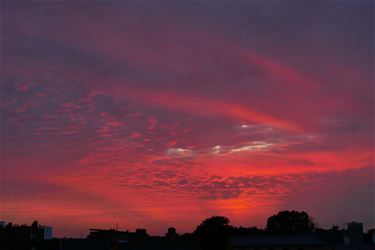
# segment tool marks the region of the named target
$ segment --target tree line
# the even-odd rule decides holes
[[[313,233],[316,228],[316,225],[311,217],[305,211],[296,211],[281,211],[267,219],[267,224],[265,229],[259,229],[256,227],[235,227],[230,225],[230,221],[227,217],[221,216],[214,216],[203,220],[201,224],[197,226],[193,234],[195,236],[199,238],[202,249],[225,249],[226,242],[228,237],[234,235],[238,236],[241,235],[254,235],[277,234],[285,235],[296,234],[308,234]]]

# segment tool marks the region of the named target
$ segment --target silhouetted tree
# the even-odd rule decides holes
[[[9,222],[5,227],[5,229],[10,230],[11,230],[13,226],[12,222]]]
[[[32,228],[38,228],[38,224],[39,225],[37,220],[33,221],[33,223],[31,225]]]
[[[256,227],[245,227],[239,226],[241,227],[232,227],[231,230],[230,235],[233,236],[241,236],[256,235],[260,235],[264,234],[264,230],[260,229],[259,229]]]
[[[213,216],[213,217],[206,219],[199,225],[197,227],[194,233],[199,239],[201,244],[201,248],[204,250],[209,250],[213,249],[218,250],[225,249],[227,240],[231,227],[229,224],[229,219],[225,217],[221,216]]]
[[[267,222],[266,231],[270,233],[281,234],[304,234],[311,233],[315,230],[315,225],[311,217],[304,211],[300,212],[292,210],[294,211],[282,211],[277,214],[272,216],[268,218]]]

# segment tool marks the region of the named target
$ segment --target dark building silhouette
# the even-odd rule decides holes
[[[102,239],[110,241],[128,241],[130,237],[130,232],[126,231],[127,232],[122,231],[118,231],[114,229],[108,229],[110,230],[102,229],[89,229],[89,235],[86,237],[89,239]]]
[[[367,234],[363,234],[363,223],[349,222],[346,229],[339,229],[336,225],[329,229],[316,228],[312,233],[299,233],[295,230],[290,230],[290,224],[284,222],[286,211],[279,216],[273,216],[273,222],[282,221],[280,225],[276,222],[275,226],[282,234],[276,234],[274,230],[266,230],[253,227],[234,227],[229,224],[229,219],[222,216],[213,216],[202,221],[193,233],[177,234],[175,227],[169,227],[164,237],[160,236],[149,236],[146,229],[138,228],[134,232],[111,229],[91,229],[86,239],[76,239],[72,238],[52,239],[52,228],[40,225],[36,220],[30,225],[0,224],[0,250],[7,250],[240,250],[357,250],[375,250],[375,245],[372,241],[375,237],[375,229],[368,230]],[[309,225],[309,220],[305,220],[305,224]]]
[[[361,244],[359,245],[336,245],[334,246],[334,250],[375,250],[375,246],[370,244]]]
[[[138,246],[144,245],[148,242],[149,238],[149,236],[146,229],[138,229],[137,228],[135,232],[123,231],[118,231],[114,229],[108,229],[110,230],[102,229],[90,229],[90,232],[86,239],[98,239],[105,240],[108,244],[109,245],[114,245],[121,246],[125,245],[129,246],[140,245]]]
[[[44,226],[40,225],[37,221],[33,221],[32,225],[25,225],[27,224],[20,225],[9,223],[5,226],[0,227],[2,237],[8,237],[13,239],[17,239],[18,241],[39,240],[47,240],[52,239],[52,227],[48,226]]]
[[[169,227],[167,233],[166,232],[166,237],[176,237],[177,235],[176,230],[177,229],[173,227]]]
[[[61,239],[59,243],[59,250],[106,250],[117,249],[115,248],[110,246],[108,242],[104,239]],[[116,248],[119,249],[127,249],[124,247],[122,248]]]
[[[369,230],[368,231],[366,235],[367,241],[367,243],[374,244],[375,246],[375,229],[371,229]]]
[[[49,245],[51,243],[52,235],[52,227],[39,225],[37,221],[35,221],[30,225],[20,225],[9,223],[5,226],[0,226],[0,249],[8,250],[42,250],[45,248],[41,248],[41,242],[46,242],[42,245],[49,246],[47,249],[55,249]]]
[[[136,234],[141,235],[143,235],[147,236],[148,234],[147,235],[147,230],[145,229],[136,229]]]
[[[322,229],[320,228],[315,231],[315,234],[323,240],[333,245],[341,245],[345,242],[344,241],[345,230],[341,229],[338,228],[338,226],[334,226],[330,229]]]
[[[178,236],[178,234],[176,232],[176,228],[172,227],[169,227],[167,233],[165,235],[165,239],[169,241],[169,242],[173,242],[177,240]]]
[[[316,236],[312,235],[265,235],[261,236],[245,236],[229,237],[229,249],[234,250],[254,250],[252,249],[261,250],[319,250],[332,250],[333,248],[327,243],[322,240]]]
[[[346,244],[355,245],[362,244],[363,242],[364,237],[363,236],[363,223],[355,222],[354,221],[347,224],[347,229],[345,233],[345,238],[344,243]]]

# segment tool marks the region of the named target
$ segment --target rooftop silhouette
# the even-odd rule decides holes
[[[282,211],[268,218],[266,227],[262,229],[255,227],[237,227],[230,225],[230,220],[223,216],[213,216],[202,221],[193,232],[181,234],[173,227],[167,228],[165,236],[150,236],[145,229],[137,229],[133,232],[113,229],[105,229],[91,228],[89,233],[85,239],[63,238],[51,238],[51,235],[45,233],[45,229],[53,231],[51,227],[41,226],[36,220],[30,225],[14,225],[10,223],[0,227],[0,245],[2,250],[98,250],[138,249],[151,250],[173,249],[192,250],[220,250],[261,249],[280,248],[294,250],[330,250],[334,249],[341,250],[375,250],[375,230],[370,230],[366,233],[363,232],[363,223],[349,222],[346,229],[339,229],[336,225],[329,229],[318,228],[311,218],[305,211],[292,211]]]

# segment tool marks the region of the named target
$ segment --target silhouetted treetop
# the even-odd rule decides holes
[[[260,229],[256,227],[245,227],[239,226],[241,227],[232,227],[231,230],[230,234],[235,236],[246,235],[244,236],[253,235],[260,235],[264,234],[264,230]]]
[[[37,220],[33,221],[33,223],[31,225],[32,228],[38,228],[38,224],[39,225]]]
[[[229,222],[230,222],[228,218],[221,216],[214,216],[204,220],[201,224],[197,226],[196,230],[193,232],[198,235],[199,235],[226,230],[228,227],[229,229]]]
[[[198,225],[194,233],[199,238],[201,247],[202,250],[209,250],[213,249],[218,250],[224,250],[225,248],[226,240],[229,234],[231,227],[229,224],[229,219],[225,217],[221,216],[214,216],[204,220],[200,225]]]
[[[294,211],[282,211],[277,214],[272,216],[268,218],[267,222],[266,231],[270,233],[281,234],[302,234],[311,233],[315,230],[315,225],[312,219],[306,212],[302,211],[301,212],[292,210]]]

